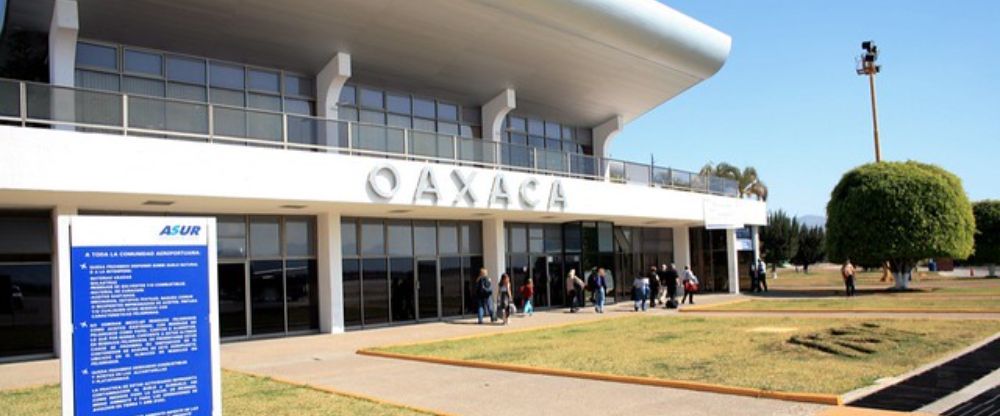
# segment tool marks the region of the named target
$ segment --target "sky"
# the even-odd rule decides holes
[[[831,190],[847,170],[874,160],[868,78],[855,74],[856,59],[862,52],[860,42],[871,39],[879,46],[881,71],[876,80],[882,160],[899,161],[914,160],[938,165],[960,176],[970,200],[1000,199],[1000,1],[859,0],[665,0],[665,4],[730,35],[734,40],[729,58],[718,74],[627,124],[611,145],[610,153],[614,158],[646,162],[652,153],[658,165],[696,171],[707,162],[727,162],[740,166],[754,166],[769,189],[768,209],[782,209],[793,215],[824,215]]]

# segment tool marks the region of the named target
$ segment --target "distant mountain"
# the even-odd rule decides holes
[[[825,228],[826,221],[826,217],[821,215],[804,215],[797,217],[799,223],[806,226],[812,227],[819,226]]]

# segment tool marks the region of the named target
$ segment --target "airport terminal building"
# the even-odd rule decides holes
[[[3,75],[0,91],[0,361],[59,355],[59,269],[69,258],[68,231],[59,224],[74,215],[210,216],[216,218],[220,328],[224,340],[346,331],[475,315],[472,285],[480,267],[510,273],[516,285],[534,280],[536,308],[566,305],[564,277],[571,268],[584,277],[596,266],[610,270],[613,286],[608,301],[628,299],[632,278],[654,264],[690,265],[708,292],[738,292],[741,265],[752,256],[757,226],[766,223],[765,203],[740,197],[736,182],[663,166],[612,159],[608,153],[612,140],[629,122],[718,72],[730,52],[730,37],[653,0],[488,1],[484,0],[242,0],[5,0],[6,16],[0,43]],[[678,161],[700,166],[675,148]]]

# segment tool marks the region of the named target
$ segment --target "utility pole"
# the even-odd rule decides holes
[[[881,162],[881,153],[879,137],[875,80],[876,74],[880,72],[880,65],[876,64],[878,56],[878,49],[874,42],[869,40],[862,42],[862,49],[866,50],[860,57],[856,71],[858,75],[867,75],[869,79],[870,93],[872,114],[875,155],[876,162]]]

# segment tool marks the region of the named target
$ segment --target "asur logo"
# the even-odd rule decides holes
[[[159,234],[161,236],[197,236],[201,230],[201,227],[196,225],[166,225]]]

